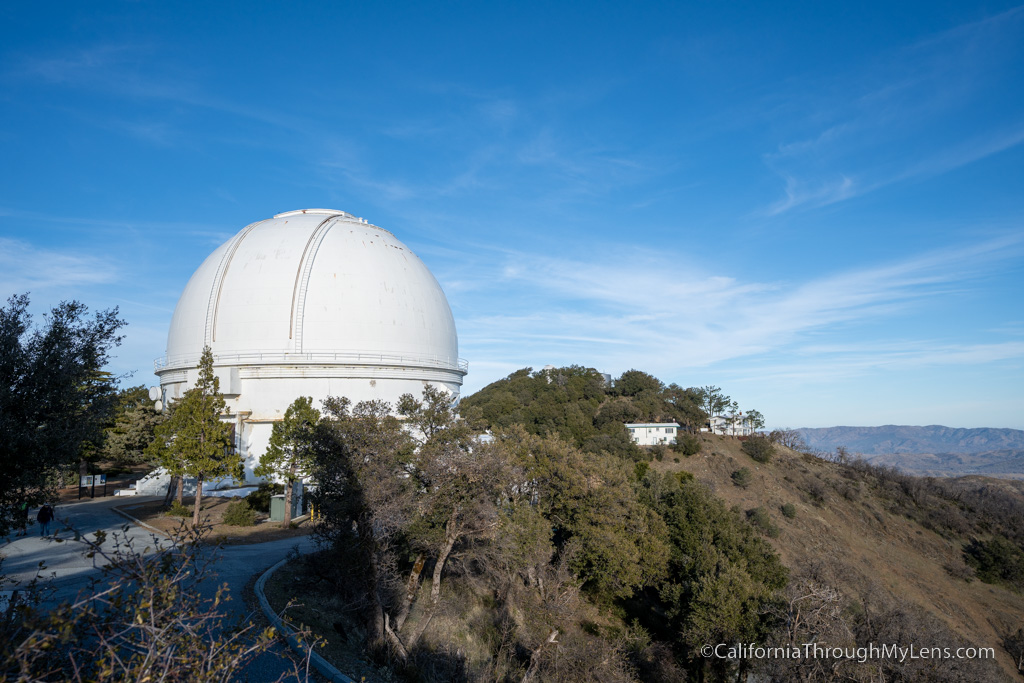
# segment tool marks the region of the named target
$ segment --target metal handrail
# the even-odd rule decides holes
[[[465,359],[422,355],[386,354],[362,351],[336,351],[332,352],[305,352],[301,353],[279,352],[255,352],[232,354],[214,354],[214,366],[277,364],[305,364],[340,363],[359,365],[398,365],[437,368],[457,371],[464,374],[468,373],[468,363]],[[175,356],[165,356],[154,360],[154,368],[157,373],[165,370],[191,368],[197,367],[202,354],[188,354]]]

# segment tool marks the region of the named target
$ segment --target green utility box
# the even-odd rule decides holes
[[[281,494],[271,496],[270,503],[270,521],[281,522],[284,520],[285,503],[285,496]],[[300,506],[300,496],[293,493],[292,510],[292,520],[301,515]]]

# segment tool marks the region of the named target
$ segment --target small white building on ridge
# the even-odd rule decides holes
[[[674,421],[669,423],[625,423],[633,442],[641,446],[668,445],[675,444],[680,425]]]

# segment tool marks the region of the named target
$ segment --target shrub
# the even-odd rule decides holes
[[[252,510],[268,514],[270,510],[270,500],[272,495],[284,494],[284,488],[283,484],[279,484],[261,483],[256,491],[249,494],[245,499]]]
[[[796,506],[792,503],[787,503],[781,506],[781,511],[784,517],[791,519],[795,518],[797,513]]]
[[[687,433],[683,433],[678,436],[677,442],[672,447],[675,452],[681,453],[686,456],[690,456],[699,453],[701,449],[701,442],[699,438],[692,434]]]
[[[648,471],[650,466],[647,462],[639,462],[635,464],[635,476],[638,481],[643,481],[644,476],[646,475]]]
[[[165,515],[187,518],[193,516],[193,509],[180,503],[175,500],[165,512]]]
[[[731,475],[731,479],[735,485],[746,489],[753,481],[753,474],[749,468],[745,467],[735,471]]]
[[[766,463],[770,461],[774,453],[774,446],[772,442],[769,438],[761,436],[753,436],[743,442],[742,450],[754,460],[761,463]]]
[[[767,535],[772,538],[778,537],[780,532],[778,527],[773,523],[767,510],[761,506],[747,511],[747,517],[749,522],[756,528]]]
[[[223,522],[228,525],[235,526],[253,526],[256,522],[256,511],[252,509],[246,499],[238,499],[229,503],[223,517]]]
[[[985,583],[1002,583],[1020,592],[1024,590],[1024,552],[1011,542],[999,535],[988,541],[973,540],[964,549],[966,563],[975,570],[977,577]]]
[[[802,488],[808,495],[815,506],[821,506],[824,502],[827,494],[827,490],[823,482],[816,478],[810,478]]]

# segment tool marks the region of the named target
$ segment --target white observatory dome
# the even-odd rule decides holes
[[[353,401],[381,399],[393,402],[403,393],[419,394],[428,382],[447,389],[456,401],[468,365],[459,359],[457,334],[452,314],[440,285],[419,258],[389,232],[342,211],[309,209],[288,212],[251,224],[214,251],[193,274],[179,300],[171,321],[166,356],[155,363],[165,401],[176,399],[195,382],[198,361],[205,345],[212,347],[217,375],[236,426],[237,445],[246,457],[247,477],[265,450],[272,423],[281,419],[289,404],[299,396],[313,396],[315,404],[329,395],[346,396]]]

